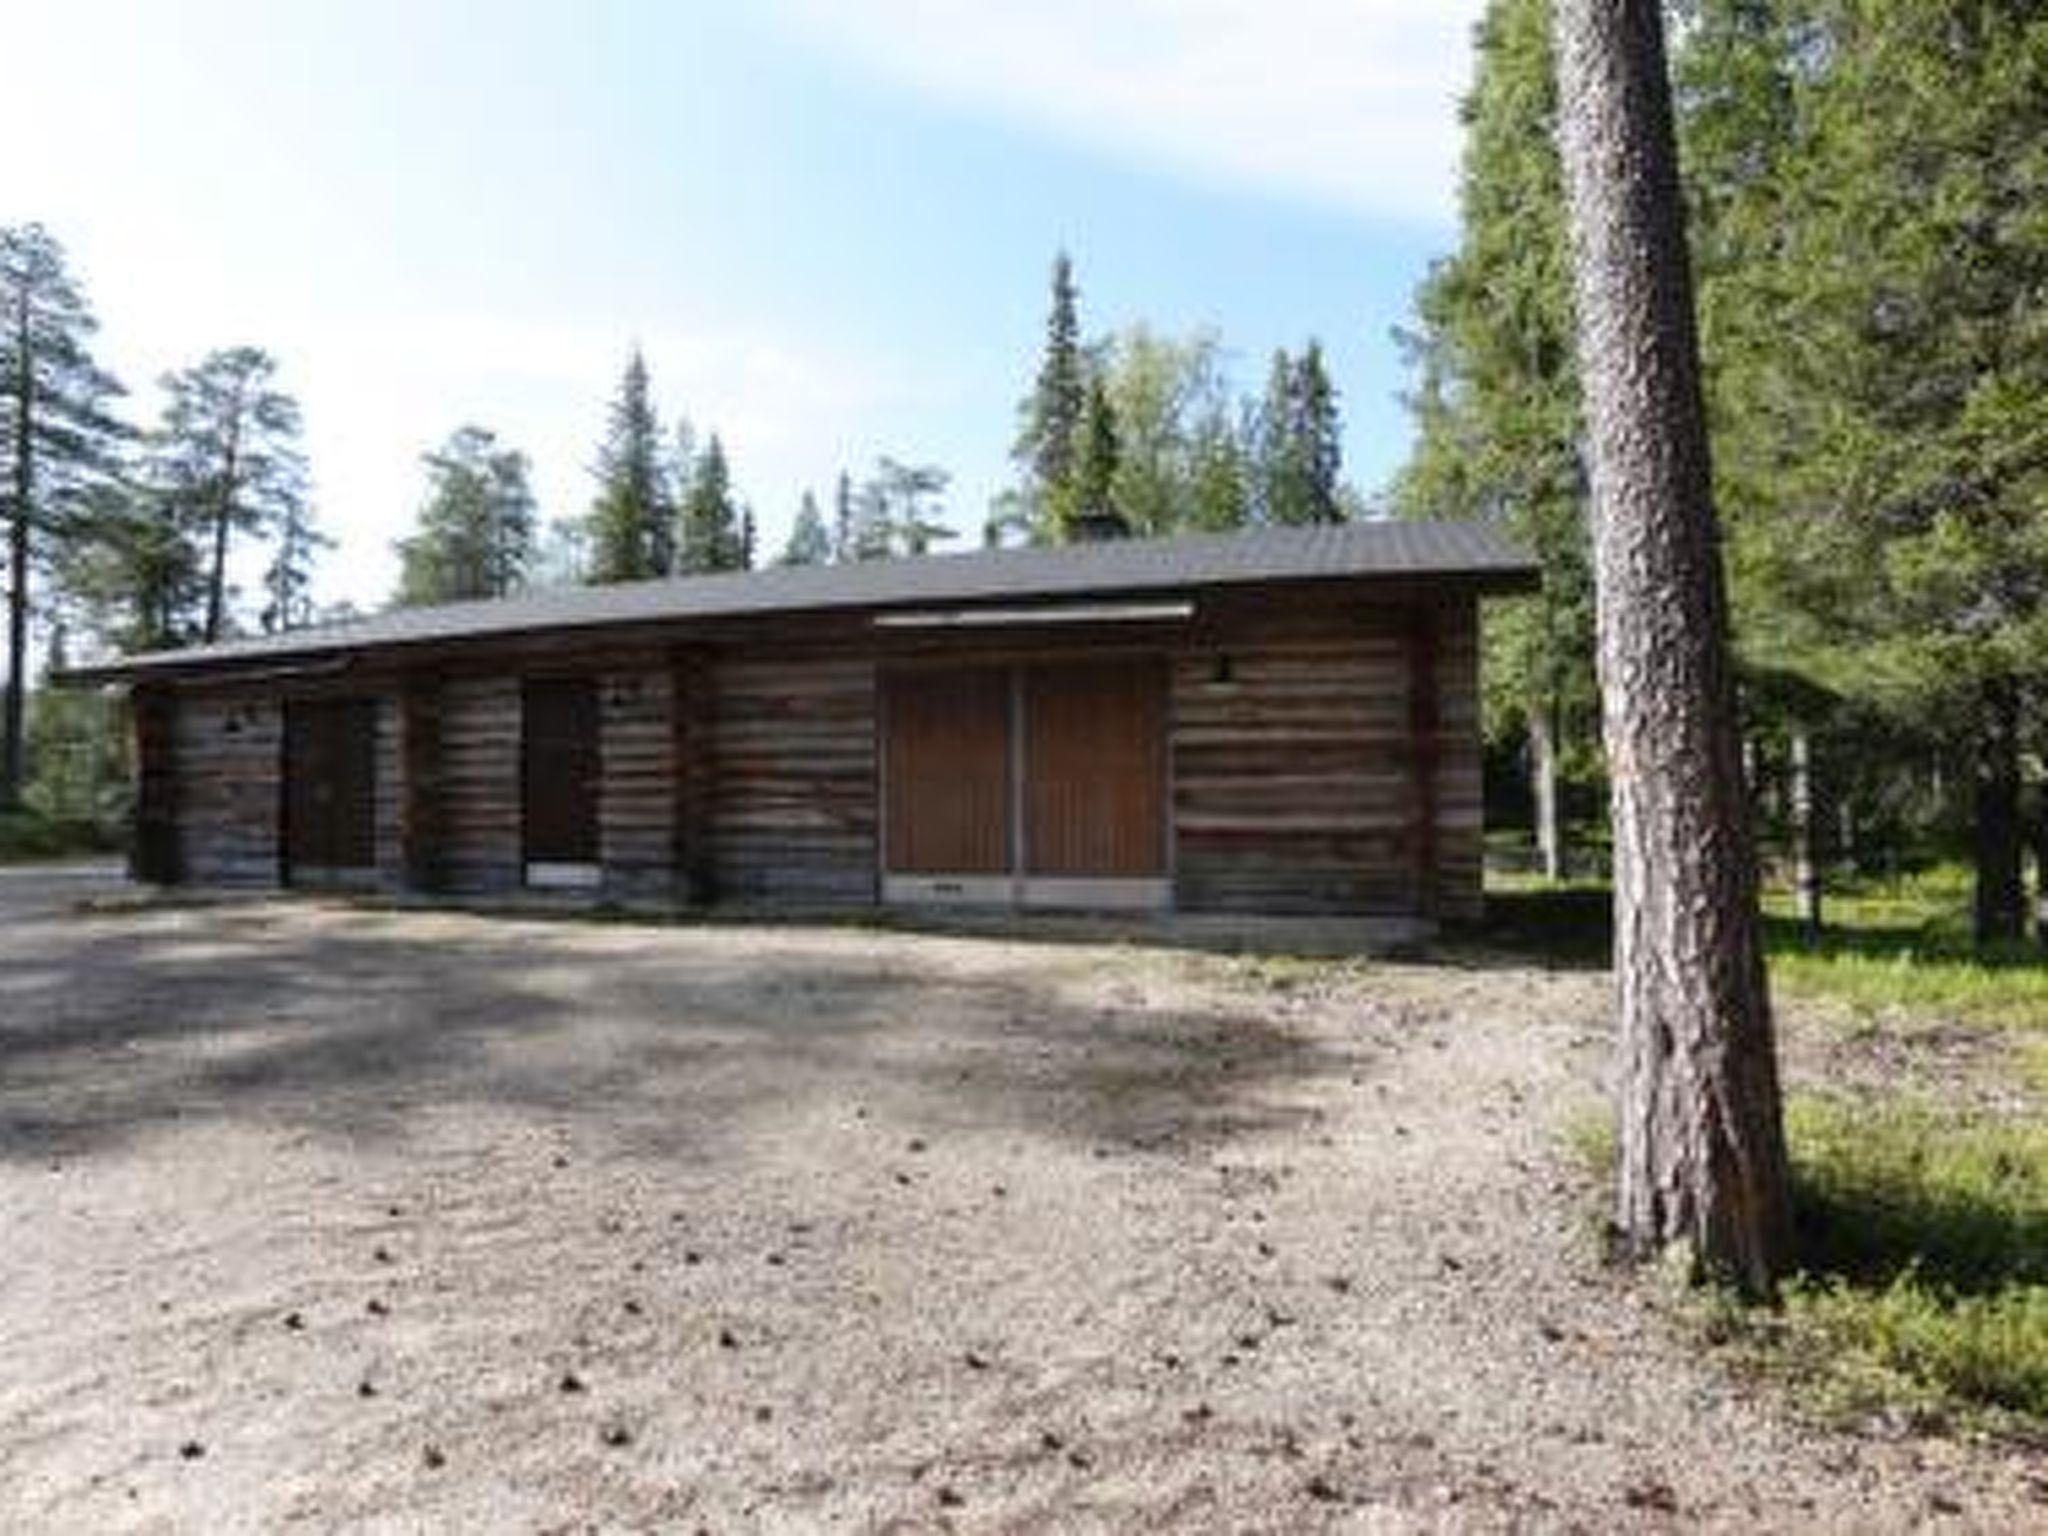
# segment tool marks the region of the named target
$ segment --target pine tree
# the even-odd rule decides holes
[[[4,705],[0,705],[0,811],[19,805],[26,770],[24,729],[32,575],[71,538],[88,496],[109,477],[120,430],[105,408],[121,389],[94,361],[88,348],[97,324],[67,269],[62,248],[40,225],[0,226],[0,523],[6,530],[7,672]]]
[[[863,490],[856,542],[858,559],[924,556],[935,541],[956,537],[955,531],[941,520],[941,509],[935,504],[950,483],[950,474],[934,464],[911,465],[884,455],[877,460],[875,472]]]
[[[525,454],[499,446],[494,434],[477,426],[464,426],[454,431],[440,448],[422,456],[428,479],[428,496],[418,515],[417,531],[398,545],[402,571],[396,601],[405,606],[507,596],[524,585],[535,559],[535,506]]]
[[[780,563],[784,565],[821,565],[832,559],[832,542],[814,494],[807,488],[803,493]]]
[[[1053,263],[1045,346],[1033,389],[1021,408],[1022,423],[1012,454],[1024,472],[1023,496],[1042,535],[1046,533],[1050,500],[1071,476],[1077,462],[1086,398],[1088,367],[1081,345],[1077,290],[1069,255],[1061,250]]]
[[[315,525],[310,508],[301,500],[282,506],[276,526],[274,554],[263,581],[269,599],[258,621],[265,632],[279,632],[305,626],[313,621],[313,606],[310,593],[313,563],[322,551],[334,548],[334,540]]]
[[[1768,1295],[1793,1258],[1790,1196],[1775,1051],[1758,925],[1748,799],[1737,744],[1734,685],[1693,307],[1659,0],[1557,0],[1554,35],[1594,508],[1601,682],[1613,780],[1616,987],[1620,1042],[1616,1228],[1627,1248],[1645,1258],[1683,1244],[1698,1271]]]
[[[609,413],[606,435],[599,449],[595,474],[599,488],[589,516],[591,553],[590,580],[599,583],[639,580],[669,574],[676,566],[673,506],[663,459],[662,433],[652,398],[649,374],[642,354],[636,349],[630,358]]]
[[[161,424],[147,444],[150,481],[175,505],[177,521],[195,530],[203,541],[207,597],[201,639],[212,643],[229,633],[231,543],[236,535],[272,539],[292,520],[305,518],[306,468],[300,445],[300,414],[296,400],[273,385],[277,364],[261,349],[246,346],[214,351],[195,365],[162,380],[167,397]]]
[[[745,555],[741,515],[731,489],[729,468],[720,438],[714,432],[697,461],[682,511],[679,570],[695,574],[740,569]]]
[[[831,558],[836,563],[855,559],[855,526],[856,516],[855,495],[850,475],[842,469],[837,478],[834,499],[834,515]]]

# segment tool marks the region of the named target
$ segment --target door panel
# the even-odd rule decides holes
[[[598,800],[600,766],[598,701],[593,681],[586,678],[527,679],[523,687],[522,815],[524,858],[527,863],[593,864],[599,859]]]
[[[288,872],[369,868],[375,865],[375,706],[372,700],[293,700],[286,705],[285,737],[286,853]]]
[[[1148,878],[1165,874],[1165,672],[1157,660],[1142,658],[1037,665],[1026,670],[1024,681],[1026,873],[1032,876],[1099,878]]]
[[[894,673],[885,682],[887,870],[905,874],[1002,874],[1010,866],[1010,683],[1005,669],[984,668]]]

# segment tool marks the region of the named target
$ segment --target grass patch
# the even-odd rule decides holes
[[[30,809],[0,813],[0,863],[25,863],[86,856],[112,851],[118,844],[110,839],[107,830],[87,821],[52,818]]]
[[[1996,1028],[2048,1031],[2048,965],[2040,948],[2025,943],[2000,947],[1975,947],[1969,933],[1969,875],[1957,866],[1942,866],[1918,875],[1868,884],[1828,897],[1825,932],[1809,941],[1794,918],[1789,895],[1773,890],[1764,895],[1764,937],[1772,983],[1788,995],[1833,1002],[1864,1018],[1897,1015]],[[1611,893],[1604,884],[1584,882],[1553,884],[1525,875],[1489,873],[1484,938],[1489,945],[1551,965],[1603,965],[1611,954]]]
[[[1927,1105],[1877,1107],[1809,1096],[1787,1105],[1787,1136],[1793,1160],[1803,1275],[1786,1290],[1780,1312],[1749,1333],[1818,1406],[1835,1414],[1901,1414],[1920,1424],[1956,1422],[2048,1434],[2048,1127],[2037,1122],[1961,1116]]]
[[[1966,1429],[2036,1440],[2048,1437],[2048,1127],[2034,1121],[1961,1116],[1926,1104],[1882,1106],[1804,1095],[1787,1104],[1786,1130],[1792,1166],[1800,1269],[1773,1307],[1749,1306],[1727,1291],[1688,1292],[1680,1305],[1704,1342],[1727,1351],[1742,1367],[1786,1384],[1810,1409],[1833,1421],[1901,1423],[1922,1430]],[[1608,1118],[1589,1110],[1564,1122],[1563,1142],[1603,1192],[1613,1175],[1614,1141]]]

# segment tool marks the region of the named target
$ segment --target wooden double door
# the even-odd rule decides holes
[[[284,752],[284,849],[286,882],[301,884],[342,883],[371,874],[375,867],[375,703],[367,699],[289,700],[285,707]]]
[[[996,665],[908,667],[887,674],[884,692],[884,896],[899,900],[1013,901],[1047,905],[1162,905],[1167,901],[1166,666],[1157,657],[1116,657]]]

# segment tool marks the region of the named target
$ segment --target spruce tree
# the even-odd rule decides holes
[[[664,461],[662,437],[644,357],[636,348],[628,362],[609,413],[605,439],[600,446],[595,473],[599,488],[590,513],[590,581],[601,583],[639,580],[668,574],[675,568],[674,513]]]
[[[803,493],[789,536],[779,563],[785,565],[819,565],[827,563],[832,558],[832,542],[814,494],[807,488]]]
[[[210,642],[226,637],[231,622],[229,570],[235,534],[268,540],[305,515],[306,467],[300,444],[300,413],[295,399],[275,386],[276,363],[261,349],[244,346],[213,351],[197,364],[162,380],[167,399],[160,426],[148,441],[149,479],[174,506],[176,518],[201,540],[206,578],[206,608],[200,639]]]
[[[74,534],[89,496],[110,477],[120,430],[106,408],[120,387],[92,358],[89,345],[97,324],[67,268],[61,245],[38,224],[0,227],[0,525],[6,532],[7,686],[0,710],[0,811],[19,805],[26,770],[24,733],[29,621],[34,577]]]
[[[1078,460],[1064,495],[1061,516],[1064,538],[1118,536],[1130,532],[1130,524],[1118,502],[1117,487],[1122,448],[1115,410],[1100,376],[1091,380],[1086,398]]]
[[[1077,460],[1086,401],[1088,366],[1081,344],[1078,299],[1070,257],[1061,250],[1053,263],[1045,344],[1034,386],[1021,409],[1022,423],[1012,454],[1024,472],[1024,495],[1041,536],[1048,536],[1051,500],[1072,476]]]
[[[731,489],[729,468],[720,438],[714,432],[697,461],[683,506],[678,567],[681,572],[699,574],[743,568],[745,553],[741,515]]]

